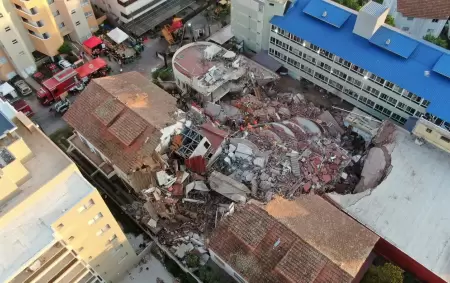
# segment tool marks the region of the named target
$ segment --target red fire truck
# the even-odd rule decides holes
[[[75,70],[71,68],[67,68],[57,73],[51,78],[42,82],[42,86],[37,92],[37,96],[42,105],[50,105],[57,101],[61,99],[61,95],[65,96],[67,91],[74,90],[81,91],[84,87],[83,83],[78,79],[78,74]]]

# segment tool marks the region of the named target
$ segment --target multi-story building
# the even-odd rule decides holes
[[[99,193],[81,174],[77,167],[36,125],[20,112],[16,112],[9,104],[0,101],[0,239],[0,281],[14,283],[37,282],[110,282],[122,277],[138,261],[138,257]]]
[[[262,50],[268,50],[268,46],[270,29],[270,19],[276,15],[283,15],[290,2],[286,0],[232,0],[231,9],[231,27],[233,35],[239,40],[244,42],[245,49],[256,53]]]
[[[92,0],[92,4],[103,12],[106,13],[111,21],[123,26],[125,30],[137,36],[141,36],[142,34],[158,25],[162,22],[172,17],[177,14],[182,10],[194,4],[195,0],[116,0],[112,1],[104,0]]]
[[[395,19],[395,26],[403,31],[412,35],[418,38],[423,38],[425,35],[430,34],[436,37],[440,35],[450,15],[450,3],[446,0],[429,1],[413,0],[384,0],[382,3],[390,8],[389,14]]]
[[[81,42],[90,37],[92,31],[98,30],[98,21],[95,17],[89,0],[62,1],[44,0],[23,1],[19,0],[5,1],[0,2],[0,80],[7,80],[17,75],[25,77],[35,72],[36,68],[34,52],[37,51],[47,56],[54,56],[58,54],[58,49],[66,38],[75,41]]]
[[[368,113],[381,119],[389,118],[403,125],[410,116],[419,117],[426,113],[436,125],[449,127],[450,113],[444,106],[448,104],[446,94],[450,88],[450,73],[447,66],[450,59],[450,55],[448,51],[424,41],[412,38],[399,30],[384,24],[389,8],[371,1],[361,9],[359,13],[328,1],[320,0],[299,0],[282,16],[273,16],[270,35],[269,54],[284,65],[288,69],[291,76],[298,79],[305,79],[347,101]]]

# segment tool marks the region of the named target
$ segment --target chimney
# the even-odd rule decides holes
[[[356,34],[367,39],[370,39],[374,33],[378,30],[379,27],[383,25],[387,16],[389,12],[389,8],[381,4],[371,1],[370,0],[367,4],[362,7],[358,14],[356,22],[353,31]]]

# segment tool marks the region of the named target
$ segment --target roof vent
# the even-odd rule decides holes
[[[426,70],[425,72],[424,70],[424,76],[429,77],[430,75],[430,71]]]
[[[388,38],[385,43],[387,44],[385,45],[389,45],[391,42],[390,38],[389,40]]]
[[[326,17],[327,15],[327,11],[325,11],[322,13],[322,17]]]

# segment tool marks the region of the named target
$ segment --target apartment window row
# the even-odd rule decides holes
[[[331,67],[331,66],[323,62],[319,61],[318,60],[317,66],[322,69],[328,72],[330,72],[332,68]]]
[[[287,56],[278,51],[271,48],[269,48],[269,54],[271,54],[286,62],[287,60]]]
[[[362,89],[366,92],[372,95],[377,98],[378,98],[379,94],[380,96],[380,91],[368,85],[364,85]]]
[[[329,78],[322,74],[318,72],[315,72],[314,78],[315,78],[327,84],[329,80]]]
[[[107,231],[111,229],[111,226],[108,224],[107,224],[96,233],[97,236],[100,236],[107,232]]]
[[[301,58],[303,53],[298,49],[291,46],[289,46],[289,51],[290,53],[295,55]]]
[[[94,199],[90,199],[84,206],[83,204],[80,208],[79,207],[77,211],[80,213],[92,207],[95,203],[93,200]]]
[[[287,51],[289,50],[289,45],[279,40],[272,37],[271,36],[271,42],[278,46],[279,47]],[[275,40],[272,41],[272,39],[273,39]]]
[[[430,102],[420,97],[409,93],[399,86],[393,83],[388,81],[383,78],[372,73],[370,73],[366,70],[356,65],[325,50],[321,49],[317,46],[311,43],[305,41],[300,38],[296,37],[296,42],[301,42],[305,47],[311,50],[318,52],[322,56],[331,60],[334,56],[334,62],[374,82],[375,83],[393,91],[412,101],[424,107],[429,107]],[[293,35],[288,32],[276,27],[277,26],[272,25],[272,30],[276,31],[280,34],[292,40]],[[352,79],[348,82],[360,88],[363,83],[355,79]],[[315,64],[315,58],[308,55],[303,54],[305,60],[311,63]],[[288,46],[289,51],[294,50],[292,46]],[[286,49],[285,42],[284,45],[279,47]],[[344,75],[338,76],[344,79]],[[300,53],[302,52],[296,49],[295,50]]]
[[[287,59],[288,64],[292,65],[293,66],[298,69],[300,68],[300,63],[297,61],[289,57]]]
[[[373,101],[369,98],[362,96],[360,96],[358,100],[360,102],[371,108],[373,108],[375,106],[375,102]]]

